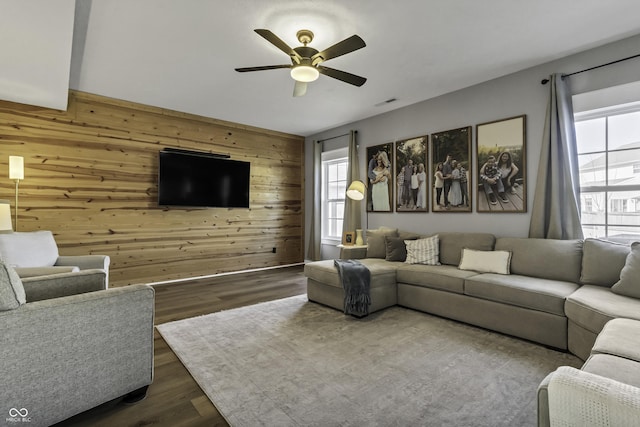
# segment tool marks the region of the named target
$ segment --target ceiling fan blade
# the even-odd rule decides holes
[[[346,72],[339,70],[327,67],[321,66],[317,66],[318,71],[323,74],[328,76],[342,81],[356,86],[361,86],[365,83],[367,79],[363,77]]]
[[[301,59],[300,55],[296,52],[282,40],[274,34],[274,33],[267,29],[255,29],[254,31],[261,36],[271,43],[279,49],[288,55],[293,58]]]
[[[366,46],[364,40],[356,35],[354,35],[312,56],[312,63],[320,63],[316,61],[320,58],[320,62],[326,61],[354,51],[362,48]]]
[[[264,66],[252,67],[238,68],[234,69],[238,72],[245,72],[258,71],[276,69],[286,68],[290,68],[293,66],[289,65],[272,65],[270,66]]]
[[[294,87],[293,96],[296,97],[304,96],[306,94],[307,88],[307,84],[306,82],[302,82],[296,81]]]

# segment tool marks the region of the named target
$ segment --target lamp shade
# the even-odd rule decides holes
[[[346,196],[353,200],[362,200],[365,198],[366,190],[366,186],[363,181],[359,180],[354,180],[349,186],[346,192]]]
[[[24,158],[21,156],[9,156],[9,178],[15,180],[20,180],[24,179]]]
[[[307,65],[299,65],[292,68],[290,72],[292,78],[297,81],[302,82],[312,82],[319,78],[319,71],[315,67]]]
[[[0,232],[9,231],[13,231],[12,223],[11,219],[10,202],[7,200],[0,200]]]

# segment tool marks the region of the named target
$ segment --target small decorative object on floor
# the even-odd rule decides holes
[[[344,313],[353,315],[359,317],[363,317],[369,314],[369,306],[371,305],[370,288],[370,272],[368,268],[360,262],[356,260],[342,260],[338,259],[334,261],[340,277],[344,291]]]

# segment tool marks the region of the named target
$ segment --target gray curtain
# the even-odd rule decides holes
[[[358,229],[361,229],[361,220],[362,204],[365,201],[358,201],[345,197],[345,205],[343,227],[343,233],[348,231],[353,232]],[[359,171],[359,165],[358,148],[356,139],[357,131],[350,131],[350,137],[348,149],[347,188],[353,181],[361,179]]]
[[[549,82],[550,96],[546,116],[537,179],[530,224],[529,237],[556,239],[578,239],[583,238],[580,215],[579,170],[571,93],[569,87],[569,79],[559,74],[552,74]]]
[[[311,225],[307,255],[307,258],[313,261],[321,260],[321,168],[322,142],[313,140],[313,156],[312,201],[310,225]]]

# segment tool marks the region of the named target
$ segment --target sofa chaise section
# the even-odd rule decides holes
[[[309,300],[323,304],[342,311],[344,307],[344,292],[337,269],[334,264],[334,260],[326,260],[306,264],[303,271],[307,277],[307,295]],[[397,304],[396,267],[398,263],[392,263],[373,258],[368,258],[359,260],[371,271],[370,295],[371,299],[371,305],[368,312],[372,313]]]

